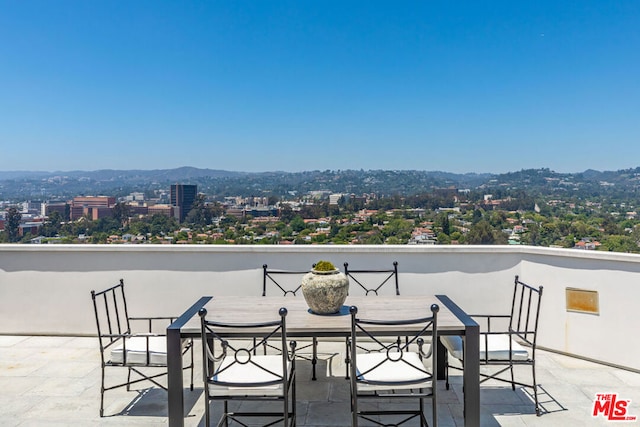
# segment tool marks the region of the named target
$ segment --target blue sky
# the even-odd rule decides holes
[[[410,169],[461,172],[502,172],[546,166],[561,173],[588,169],[611,170],[640,166],[640,0],[594,1],[346,1],[36,1],[0,0],[0,170],[156,169],[184,166],[243,171],[334,169]]]

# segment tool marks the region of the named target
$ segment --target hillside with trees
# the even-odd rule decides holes
[[[0,198],[8,208],[4,214],[4,232],[0,234],[0,240],[29,242],[36,236],[15,234],[16,220],[20,221],[19,212],[11,206],[25,200],[62,200],[81,194],[107,194],[121,199],[133,191],[144,193],[145,197],[152,198],[175,182],[197,184],[200,193],[191,211],[182,224],[163,215],[133,215],[127,204],[121,201],[114,207],[112,217],[93,220],[86,218],[72,222],[54,212],[40,229],[40,237],[50,241],[105,243],[312,244],[518,244],[629,252],[639,252],[640,232],[636,209],[639,204],[640,168],[610,172],[587,171],[575,174],[559,173],[546,169],[524,170],[502,174],[459,174],[419,171],[330,171],[243,173],[190,168],[165,171],[107,171],[63,173],[5,173],[0,176]],[[265,201],[275,214],[268,218],[253,217],[250,210],[229,206],[229,197],[250,201],[257,197]],[[328,194],[342,195],[336,204],[329,203]]]

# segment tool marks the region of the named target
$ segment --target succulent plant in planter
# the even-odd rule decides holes
[[[312,271],[319,272],[332,272],[337,270],[333,263],[329,262],[331,261],[319,260],[314,266]]]
[[[347,277],[341,272],[329,261],[322,260],[315,264],[312,270],[303,277],[301,287],[304,297],[312,312],[318,314],[331,314],[339,312],[348,294],[349,282]]]

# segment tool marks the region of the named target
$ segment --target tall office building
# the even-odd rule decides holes
[[[197,194],[197,185],[191,185],[175,184],[171,185],[170,196],[170,204],[175,207],[174,212],[175,217],[179,222],[183,222],[190,210],[191,210]]]

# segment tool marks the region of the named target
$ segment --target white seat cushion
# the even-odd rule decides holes
[[[510,360],[509,353],[509,334],[498,334],[480,335],[480,361],[487,359],[485,349],[485,336],[488,343],[488,360],[499,361],[506,361]],[[459,360],[463,360],[463,342],[461,336],[441,336],[440,339],[442,343],[447,349],[452,356]],[[524,347],[511,338],[511,346],[512,360],[517,361],[524,361],[529,360],[529,351]]]
[[[392,352],[388,354],[392,360],[387,359],[387,353],[367,353],[357,354],[356,359],[357,378],[365,381],[394,383],[410,381],[412,384],[399,386],[390,384],[365,384],[359,383],[358,387],[363,390],[405,389],[414,388],[431,388],[431,382],[430,375],[425,372],[425,366],[417,353],[412,352],[396,353]]]
[[[243,386],[240,384],[247,383],[245,384],[275,381],[279,380],[282,375],[282,355],[250,355],[252,363],[244,363],[248,358],[241,360],[244,364],[238,363],[234,363],[234,356],[226,356],[217,368],[213,380],[221,382],[239,384],[238,386],[229,386],[210,384],[209,391],[211,395],[282,395],[282,383],[264,386]],[[290,363],[288,363],[288,369],[290,369]],[[239,359],[242,355],[238,355]]]
[[[141,337],[138,336],[134,337],[126,338],[125,346],[121,343],[112,348],[111,353],[111,362],[115,364],[120,364],[124,363],[124,352],[122,347],[126,347],[126,365],[147,365],[147,350],[149,353],[149,363],[152,365],[166,365],[167,361],[167,352],[166,337],[162,336],[158,337],[148,337],[148,349],[147,346],[147,337]]]

